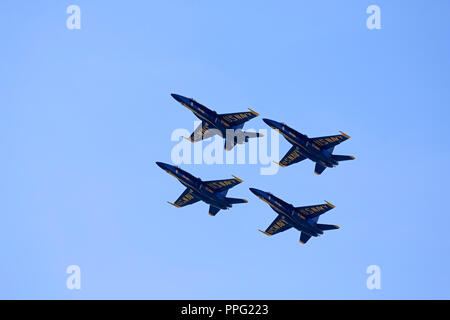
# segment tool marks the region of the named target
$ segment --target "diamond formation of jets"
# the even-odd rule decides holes
[[[350,138],[349,136],[342,132],[338,135],[309,138],[305,135],[300,133],[287,125],[270,119],[263,119],[263,121],[273,129],[276,130],[286,138],[286,140],[292,144],[291,148],[281,160],[278,164],[283,167],[289,166],[302,160],[309,159],[315,162],[315,173],[319,175],[327,168],[331,168],[338,165],[340,160],[341,161],[351,160],[356,159],[352,156],[344,155],[336,155],[332,154],[335,146]]]
[[[193,204],[201,200],[210,205],[209,210],[209,215],[214,216],[222,209],[227,209],[231,208],[233,204],[244,203],[249,202],[245,199],[232,198],[226,197],[226,195],[229,189],[241,183],[242,180],[233,176],[233,179],[229,179],[208,181],[204,181],[181,169],[175,166],[161,162],[156,162],[157,165],[180,181],[187,188],[174,203],[167,202],[178,208]]]
[[[312,236],[317,237],[327,230],[339,229],[339,227],[335,225],[321,224],[317,223],[320,216],[326,212],[334,208],[334,205],[327,202],[324,204],[300,207],[296,207],[267,192],[253,188],[249,190],[259,198],[267,203],[278,215],[266,230],[261,232],[269,236],[285,231],[293,227],[294,228],[301,232],[300,237],[300,243],[305,244]]]
[[[252,110],[244,112],[231,113],[223,114],[219,114],[194,100],[177,94],[170,94],[174,99],[193,112],[202,122],[195,130],[187,140],[193,142],[197,142],[211,137],[218,134],[225,138],[225,149],[230,150],[237,144],[242,144],[246,142],[251,138],[262,136],[260,133],[252,132],[246,132],[242,130],[245,123],[246,122],[259,115],[259,114]]]
[[[353,156],[333,154],[334,148],[342,142],[350,138],[347,134],[343,133],[336,135],[311,138],[297,131],[283,123],[268,119],[262,119],[265,123],[285,137],[292,146],[278,164],[283,167],[308,159],[315,162],[315,173],[319,175],[327,168],[331,168],[338,165],[340,161],[353,160]],[[230,150],[237,144],[243,144],[251,138],[262,137],[260,133],[243,131],[244,124],[260,114],[254,111],[220,114],[206,107],[192,99],[176,94],[170,94],[174,99],[193,112],[202,122],[187,140],[197,142],[218,135],[225,137],[225,149]],[[258,230],[267,235],[271,236],[292,228],[300,231],[300,241],[303,245],[312,237],[317,237],[328,230],[340,229],[337,225],[319,224],[318,220],[321,215],[335,207],[327,201],[323,204],[299,207],[295,207],[270,193],[250,187],[251,192],[270,206],[278,215],[265,231]],[[220,210],[231,208],[233,204],[244,203],[248,201],[244,199],[226,197],[227,191],[243,181],[235,176],[231,179],[203,181],[178,167],[161,162],[155,162],[158,166],[179,180],[186,188],[175,202],[170,204],[178,208],[193,204],[201,200],[209,205],[209,214],[215,216]]]

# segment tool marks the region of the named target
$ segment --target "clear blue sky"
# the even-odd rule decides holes
[[[279,299],[354,298],[359,299],[450,298],[449,218],[448,199],[449,164],[450,2],[442,1],[137,1],[0,1],[0,145],[2,149],[0,195],[0,298],[50,298],[73,299],[112,298]],[[260,176],[260,165],[186,165],[182,167],[203,179],[221,179],[236,175],[245,181],[230,191],[229,196],[248,198],[249,202],[210,218],[203,202],[179,210],[169,205],[183,190],[182,185],[155,165],[155,161],[170,162],[171,134],[175,128],[192,129],[194,116],[169,96],[173,92],[193,97],[221,113],[243,111],[250,107],[262,115],[249,123],[254,129],[267,128],[261,117],[284,121],[309,136],[336,134],[340,129],[352,137],[336,148],[336,153],[354,155],[357,159],[315,176],[310,160],[281,170],[274,176]],[[301,246],[298,232],[292,230],[269,238],[258,232],[275,219],[274,211],[248,191],[249,186],[267,190],[298,206],[329,201],[337,206],[320,221],[342,226]],[[366,29],[366,8],[373,3],[381,7],[382,30]],[[381,291],[366,289],[366,267],[375,263],[381,267]],[[66,7],[72,3],[81,7],[81,30],[66,29]],[[75,264],[81,267],[81,291],[66,289],[66,267]],[[291,145],[281,140],[280,157]]]

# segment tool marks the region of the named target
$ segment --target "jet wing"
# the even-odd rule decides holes
[[[168,202],[178,208],[193,204],[194,203],[198,202],[200,199],[195,196],[191,191],[189,188],[187,188],[174,203]]]
[[[233,187],[242,182],[244,181],[234,176],[233,177],[235,178],[231,179],[217,180],[207,181],[203,182],[215,192],[213,193],[217,193],[225,191]]]
[[[233,128],[241,125],[255,117],[259,115],[259,114],[254,111],[250,109],[249,110],[251,111],[247,112],[229,113],[225,114],[221,114],[222,119],[228,123]]]
[[[298,207],[295,208],[298,213],[307,218],[311,218],[312,219],[317,217],[334,208],[335,206],[328,202],[324,204]]]
[[[265,234],[271,236],[276,234],[287,230],[291,228],[292,226],[286,221],[282,215],[278,215],[268,228],[264,231],[258,230]]]
[[[291,147],[291,148],[282,159],[278,164],[283,167],[285,167],[301,161],[307,158],[301,154],[298,149],[294,146]]]
[[[204,139],[208,139],[216,134],[216,132],[210,128],[207,122],[202,121],[202,122],[195,130],[191,135],[189,139],[192,142],[196,142],[200,141]]]
[[[340,135],[327,136],[312,138],[310,138],[310,141],[321,148],[323,150],[332,148],[336,146],[342,142],[350,138],[351,137],[346,134],[340,131]]]

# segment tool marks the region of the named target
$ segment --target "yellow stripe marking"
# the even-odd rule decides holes
[[[258,231],[259,231],[266,235],[271,236],[272,236],[272,235],[264,231],[258,229]]]
[[[341,131],[339,131],[345,138],[349,139],[350,137],[350,136]]]
[[[330,207],[335,208],[335,205],[332,204],[325,200],[324,200]]]
[[[282,167],[286,167],[286,166],[278,162],[274,161],[272,162]]]
[[[244,180],[240,179],[237,177],[233,175],[232,175],[234,179],[235,179],[240,183],[244,182],[242,181]]]
[[[178,208],[182,208],[181,207],[171,202],[167,201],[168,203]]]

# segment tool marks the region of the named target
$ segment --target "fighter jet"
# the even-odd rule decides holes
[[[218,134],[225,138],[225,149],[230,150],[237,144],[241,144],[248,142],[249,138],[262,136],[263,135],[255,132],[244,132],[242,129],[245,123],[259,114],[249,108],[249,112],[244,112],[220,114],[204,106],[193,99],[184,97],[177,94],[170,94],[174,99],[193,112],[202,122],[195,130],[187,140],[194,142],[200,141],[206,139]]]
[[[304,245],[312,236],[317,237],[327,230],[339,229],[337,225],[319,224],[317,222],[320,215],[335,207],[335,206],[326,201],[325,202],[327,203],[318,205],[300,207],[296,207],[267,192],[253,188],[249,190],[262,200],[269,204],[269,205],[278,215],[268,228],[264,231],[258,230],[267,235],[271,236],[289,229],[293,227],[301,232],[300,241]]]
[[[278,131],[293,145],[290,149],[278,164],[283,167],[288,166],[306,159],[308,158],[316,163],[314,172],[319,176],[327,167],[331,168],[338,165],[340,160],[341,161],[351,160],[356,159],[352,156],[344,155],[336,155],[332,154],[335,146],[350,138],[347,134],[340,132],[340,135],[326,136],[314,138],[309,138],[305,135],[300,133],[283,123],[281,123],[268,119],[263,119],[264,122],[272,128]]]
[[[208,181],[204,181],[177,167],[172,165],[160,162],[156,162],[157,165],[180,181],[187,188],[174,203],[168,201],[168,203],[178,208],[193,204],[201,200],[210,205],[209,212],[210,216],[214,216],[222,209],[227,209],[231,208],[233,204],[244,203],[249,202],[245,199],[231,198],[225,196],[230,189],[243,181],[233,175],[233,179],[229,179]]]

